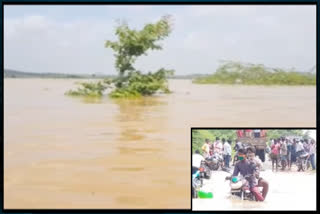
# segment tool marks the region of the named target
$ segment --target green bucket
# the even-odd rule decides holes
[[[213,196],[212,192],[208,192],[198,191],[198,197],[201,198],[213,198]]]

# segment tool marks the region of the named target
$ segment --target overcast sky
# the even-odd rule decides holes
[[[171,14],[174,20],[174,30],[168,38],[161,42],[164,46],[164,50],[150,52],[149,56],[144,56],[137,61],[136,67],[144,71],[155,70],[161,67],[176,70],[176,74],[210,73],[215,71],[221,60],[232,60],[255,63],[261,63],[270,67],[293,68],[303,71],[309,69],[316,64],[316,6],[190,6],[64,6],[51,6],[4,6],[4,62],[5,68],[31,72],[86,73],[93,73],[116,74],[114,67],[114,58],[111,49],[104,48],[104,41],[108,39],[115,40],[114,29],[118,18],[127,20],[130,27],[141,29],[145,23],[153,22],[159,19],[162,15]]]

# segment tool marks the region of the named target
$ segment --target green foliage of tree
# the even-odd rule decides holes
[[[298,72],[293,69],[287,70],[276,68],[268,68],[261,64],[244,63],[231,61],[223,61],[215,73],[209,76],[197,78],[192,82],[202,84],[235,84],[258,85],[316,85],[316,75],[312,73],[304,73]]]
[[[109,87],[113,88],[112,92],[109,95],[114,98],[131,98],[143,96],[150,96],[157,92],[170,93],[168,86],[168,77],[173,75],[174,70],[167,70],[162,68],[153,73],[151,72],[144,74],[134,68],[134,63],[136,62],[137,58],[143,55],[147,55],[149,50],[162,50],[162,45],[158,43],[158,42],[168,37],[172,30],[171,20],[170,16],[163,16],[158,22],[151,24],[146,24],[142,30],[130,29],[127,23],[124,22],[119,24],[116,28],[115,34],[118,38],[117,42],[108,40],[104,43],[106,48],[110,48],[114,51],[115,61],[115,67],[119,75],[110,81],[102,82],[103,86],[98,83],[95,85],[91,84],[87,85],[81,85],[85,87],[74,91],[70,91],[66,94],[73,95],[87,95],[96,94],[101,96],[104,90]]]
[[[116,34],[118,37],[118,41],[106,41],[105,46],[106,48],[110,48],[114,51],[114,55],[116,59],[115,66],[119,74],[119,75],[114,81],[115,90],[109,95],[116,98],[121,97],[127,97],[148,96],[160,91],[166,93],[170,92],[167,85],[167,78],[172,75],[175,71],[162,68],[154,73],[150,72],[144,75],[141,71],[136,70],[133,65],[139,56],[147,55],[149,50],[161,50],[162,46],[156,42],[166,38],[172,30],[170,22],[170,16],[163,16],[159,21],[154,24],[146,24],[144,28],[139,31],[134,29],[130,29],[126,23],[123,23],[118,26],[116,30]]]
[[[70,90],[65,93],[66,95],[73,96],[82,96],[97,97],[101,97],[103,94],[104,90],[108,88],[109,86],[110,80],[108,79],[106,79],[102,81],[92,82],[81,82],[75,83],[81,86],[76,90]]]
[[[192,132],[192,150],[193,154],[196,150],[198,150],[202,153],[201,148],[204,143],[205,143],[205,139],[209,139],[211,143],[215,141],[216,137],[219,137],[221,141],[222,137],[223,138],[226,140],[230,139],[231,141],[232,139],[232,148],[235,144],[236,137],[236,132],[235,130],[223,129],[207,129],[209,130],[201,129],[193,129]]]
[[[124,98],[144,96],[149,96],[160,90],[161,91],[165,93],[170,93],[167,83],[167,77],[173,73],[173,71],[169,70],[161,69],[156,72],[152,73],[150,72],[147,74],[142,74],[141,72],[137,71],[133,71],[129,73],[126,81],[122,82],[121,87],[116,87],[115,90],[110,93],[110,96],[114,98]]]
[[[276,139],[281,137],[292,136],[297,136],[304,137],[303,130],[295,129],[280,129],[276,130],[272,129],[271,130],[267,130],[267,138],[270,142],[271,139]]]

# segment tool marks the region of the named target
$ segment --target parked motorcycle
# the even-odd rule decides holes
[[[253,175],[248,175],[244,177],[242,176],[235,176],[237,177],[228,176],[224,179],[226,180],[230,180],[231,195],[237,196],[238,197],[242,199],[240,200],[245,200],[256,201],[255,195],[250,191],[249,186],[247,179],[248,178],[252,176]]]
[[[199,167],[200,173],[200,177],[203,178],[210,179],[211,177],[211,170],[208,165],[207,161],[201,161],[200,168]]]
[[[304,171],[309,168],[310,164],[309,163],[309,159],[310,155],[307,153],[305,152],[303,153],[299,156],[298,156],[296,161],[298,169],[298,171]]]
[[[217,170],[221,167],[222,169],[223,165],[223,161],[224,163],[222,155],[218,153],[214,153],[213,155],[207,158],[206,159],[207,164],[210,170]]]

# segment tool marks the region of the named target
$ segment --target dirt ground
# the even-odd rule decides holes
[[[264,165],[264,171],[261,171],[261,177],[268,181],[269,185],[269,192],[264,202],[246,201],[242,201],[238,198],[230,195],[229,181],[225,181],[225,177],[230,174],[223,171],[214,171],[210,180],[204,180],[204,184],[202,188],[203,191],[211,191],[213,194],[213,199],[192,199],[192,209],[195,210],[316,210],[316,171],[309,170],[304,172],[297,172],[297,168],[294,164],[290,170],[272,172],[271,168],[271,164],[268,160]],[[233,173],[233,167],[231,171]]]

